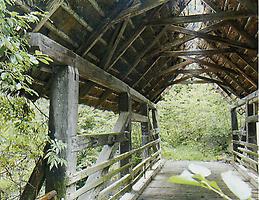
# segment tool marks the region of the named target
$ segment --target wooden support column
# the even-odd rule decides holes
[[[160,137],[160,130],[158,118],[158,114],[156,109],[152,109],[152,119],[153,127],[155,131],[156,134],[154,139],[159,139]],[[158,151],[160,148],[160,143],[158,143]]]
[[[61,140],[62,142],[66,144],[66,151],[61,152],[59,156],[67,161],[67,165],[59,166],[58,168],[54,167],[50,170],[47,169],[46,176],[46,192],[53,190],[57,191],[58,199],[66,198],[69,194],[74,192],[76,188],[76,185],[73,185],[66,189],[66,177],[76,172],[76,154],[72,150],[72,137],[76,136],[77,122],[78,109],[79,81],[79,76],[77,68],[70,66],[60,66],[54,68],[50,97],[49,125],[49,136],[53,139]]]
[[[254,144],[256,143],[256,122],[250,122],[246,120],[246,127],[247,133],[246,142]],[[253,116],[257,114],[255,111],[255,105],[256,107],[255,103],[251,103],[247,102],[246,105],[246,117]]]
[[[148,143],[149,141],[150,130],[150,126],[149,122],[141,122],[142,139],[142,146]],[[148,117],[149,109],[147,104],[143,104],[141,107],[141,114]],[[146,158],[149,156],[149,152],[145,150],[144,153],[143,157]]]
[[[237,114],[235,107],[234,109],[231,109],[231,122],[232,136],[232,140],[238,140],[238,136],[233,134],[233,131],[238,130],[238,127]],[[232,146],[233,144],[233,150],[236,151],[237,151],[238,145],[233,143]]]
[[[122,93],[119,97],[119,112],[129,112],[129,118],[131,118],[132,106],[130,97],[128,93]],[[125,130],[127,133],[127,138],[130,140],[122,142],[119,144],[120,154],[122,154],[131,150],[132,148],[131,131],[131,119],[129,119],[129,121],[125,129]],[[120,161],[120,167],[121,167],[129,163],[130,161],[130,157],[127,158]],[[121,172],[121,177],[129,173],[129,169],[127,169]]]

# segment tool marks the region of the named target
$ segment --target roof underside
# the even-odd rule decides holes
[[[100,68],[121,80],[153,102],[159,101],[164,90],[169,86],[181,83],[203,83],[208,82],[217,84],[225,92],[239,97],[243,97],[257,90],[258,73],[257,64],[257,40],[258,36],[257,17],[257,7],[258,1],[250,0],[246,1],[240,0],[202,0],[203,11],[200,15],[188,17],[190,10],[187,6],[190,0],[151,0],[147,1],[113,0],[69,0],[65,1],[51,1],[35,6],[30,6],[31,11],[40,8],[50,13],[37,24],[33,26],[32,31],[41,33],[74,52]],[[80,102],[103,109],[116,111],[119,94],[115,91],[95,83],[80,76]],[[35,88],[44,96],[48,96],[52,70],[52,66],[41,66],[39,71],[33,71],[32,75],[35,79]],[[198,31],[190,28],[195,23],[200,21]],[[196,41],[195,49],[191,48],[190,41]],[[20,5],[17,9],[26,10],[26,6]],[[58,64],[53,62],[53,66]]]

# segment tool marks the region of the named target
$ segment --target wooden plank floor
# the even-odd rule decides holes
[[[238,199],[227,189],[227,187],[222,180],[220,174],[225,171],[232,170],[238,174],[232,165],[221,162],[210,162],[188,161],[177,161],[167,160],[162,170],[158,174],[151,182],[138,199],[139,200],[172,200],[170,199],[179,200],[198,200],[202,199],[217,200],[222,199],[220,196],[213,192],[203,188],[193,186],[189,186],[170,183],[168,182],[168,178],[174,175],[179,175],[185,169],[187,169],[189,164],[192,163],[202,165],[210,169],[212,172],[208,179],[211,180],[216,180],[219,185],[224,192],[230,197],[234,200]],[[258,191],[253,191],[254,195],[256,192],[258,195]],[[244,178],[242,179],[247,182]]]

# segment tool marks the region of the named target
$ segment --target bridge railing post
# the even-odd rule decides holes
[[[72,139],[76,134],[77,125],[78,109],[79,81],[79,76],[77,68],[70,66],[58,66],[54,68],[54,70],[50,94],[49,126],[49,135],[51,139],[56,139],[61,141],[66,144],[66,149],[61,152],[59,156],[67,161],[68,164],[57,167],[54,166],[51,170],[47,169],[46,176],[46,192],[56,190],[58,199],[66,198],[69,194],[74,192],[76,189],[76,185],[74,184],[66,188],[66,180],[69,175],[75,173],[76,169],[76,153],[72,149]]]
[[[128,140],[126,141],[120,142],[119,146],[120,154],[122,154],[126,152],[129,152],[132,148],[132,140],[131,135],[132,129],[131,120],[132,106],[132,102],[130,97],[128,93],[122,93],[119,97],[119,112],[128,112],[129,114],[129,118],[130,118],[127,125],[125,129],[127,136]],[[120,167],[122,167],[127,164],[130,163],[130,157],[129,157],[120,161]],[[121,177],[122,177],[130,172],[130,169],[128,168],[121,172]]]

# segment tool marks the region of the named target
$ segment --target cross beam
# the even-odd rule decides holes
[[[155,108],[154,104],[141,94],[137,91],[132,88],[122,81],[101,69],[90,62],[81,57],[65,47],[59,44],[45,36],[39,33],[30,33],[30,40],[29,42],[32,47],[40,48],[38,49],[43,53],[48,55],[57,62],[65,65],[74,66],[78,68],[80,76],[86,79],[94,82],[105,87],[115,91],[119,93],[127,92],[131,95],[133,99],[139,102],[144,102],[148,104],[151,108]]]
[[[149,25],[165,25],[178,24],[189,23],[202,22],[218,20],[227,20],[241,18],[245,18],[253,16],[256,16],[256,14],[246,11],[229,11],[227,12],[220,12],[207,14],[203,14],[184,16],[179,16],[162,19],[157,20],[153,20],[147,23]]]
[[[173,31],[182,33],[195,36],[201,38],[202,38],[209,41],[218,42],[226,44],[230,46],[247,49],[251,49],[256,50],[256,44],[253,45],[253,46],[242,43],[232,40],[218,36],[201,32],[199,31],[190,30],[182,27],[171,25],[170,28]]]
[[[184,51],[167,51],[161,52],[160,56],[164,56],[168,57],[171,56],[175,57],[182,56],[199,55],[213,55],[218,54],[231,53],[235,53],[235,50],[232,48],[222,48],[220,49],[212,49],[200,50]]]

